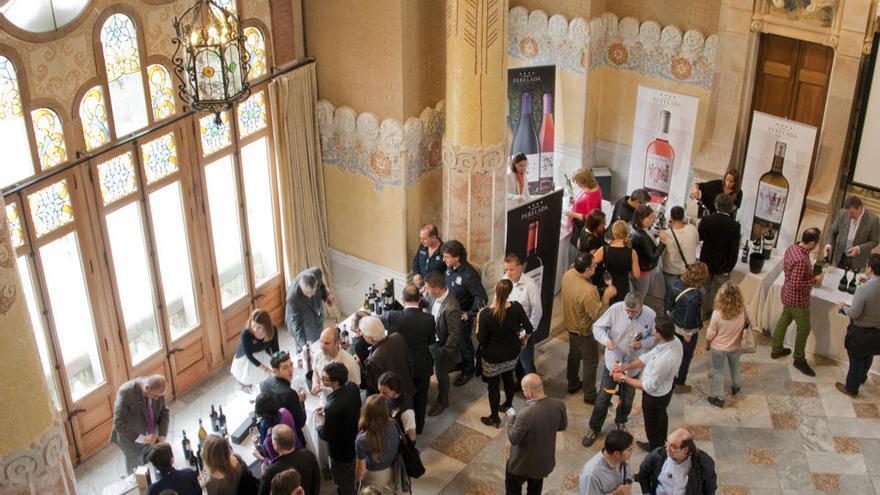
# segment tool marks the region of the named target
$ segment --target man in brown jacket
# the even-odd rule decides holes
[[[510,408],[507,418],[507,433],[511,446],[509,459],[506,468],[505,486],[507,495],[514,493],[521,494],[523,484],[527,484],[527,495],[538,495],[542,492],[543,479],[550,475],[555,466],[556,433],[567,429],[567,414],[565,404],[559,400],[545,395],[541,378],[536,374],[528,374],[521,380],[522,390],[527,400],[526,406],[518,414]]]
[[[365,363],[363,383],[369,395],[378,393],[378,380],[380,375],[387,371],[393,371],[401,377],[403,382],[402,392],[412,396],[415,392],[415,386],[412,379],[413,373],[412,358],[405,339],[400,333],[394,333],[386,336],[386,331],[381,321],[377,317],[369,316],[360,320],[359,327],[365,340],[372,348],[370,354]]]
[[[592,254],[583,252],[576,259],[573,267],[564,274],[561,286],[564,314],[563,325],[569,336],[570,345],[567,362],[568,393],[575,393],[583,386],[584,402],[591,404],[596,401],[596,373],[598,365],[598,346],[592,334],[592,325],[608,306],[609,301],[616,296],[618,290],[612,285],[608,286],[601,298],[596,287],[589,280],[595,270],[595,266]],[[582,378],[578,375],[582,363]]]

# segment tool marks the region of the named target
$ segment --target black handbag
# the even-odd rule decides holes
[[[393,419],[397,428],[400,441],[399,443],[398,454],[404,463],[407,475],[412,478],[416,479],[420,477],[426,472],[426,468],[421,460],[419,451],[413,442],[405,432],[402,426],[399,415]]]

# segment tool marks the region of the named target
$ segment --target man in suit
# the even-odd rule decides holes
[[[864,269],[872,249],[880,243],[880,221],[876,215],[865,208],[860,198],[853,196],[848,196],[844,202],[844,208],[838,212],[829,230],[824,247],[824,254],[835,266],[846,267],[858,270]]]
[[[436,339],[430,348],[434,363],[438,386],[437,400],[428,412],[428,416],[436,416],[442,413],[449,405],[449,392],[450,386],[449,373],[452,367],[461,360],[460,345],[461,340],[462,312],[457,299],[451,295],[450,291],[445,284],[445,277],[437,272],[426,276],[425,281],[430,301],[429,305],[436,324]]]
[[[415,414],[417,434],[422,434],[427,406],[429,385],[434,365],[430,347],[435,341],[435,321],[431,314],[422,311],[421,306],[422,297],[418,287],[414,284],[407,284],[402,293],[404,309],[389,311],[382,315],[388,329],[389,334],[400,333],[406,341],[413,362],[412,377],[416,392],[413,396],[413,407]]]
[[[270,495],[273,478],[280,473],[289,469],[294,469],[301,475],[302,487],[306,495],[319,495],[321,486],[321,472],[316,456],[310,450],[303,448],[295,451],[295,433],[290,427],[282,423],[272,428],[272,443],[274,448],[279,455],[265,470],[260,482],[259,495]]]
[[[126,472],[130,474],[139,466],[144,464],[144,458],[154,444],[164,442],[168,431],[169,419],[169,411],[165,404],[164,395],[166,388],[166,380],[161,374],[137,378],[123,384],[118,390],[114,410],[114,418],[111,436],[111,441],[117,444],[123,452],[126,465]]]
[[[304,407],[305,399],[305,394],[299,394],[291,388],[294,372],[293,364],[287,351],[281,351],[274,354],[270,360],[273,376],[265,379],[260,385],[260,391],[274,397],[279,404],[290,412],[294,419],[296,425],[304,425],[306,421],[306,412]],[[306,439],[300,426],[298,434],[299,438]]]
[[[331,390],[326,399],[324,407],[316,410],[317,435],[329,445],[330,470],[339,495],[355,495],[355,471],[356,463],[355,440],[357,435],[361,404],[360,393],[357,385],[348,380],[348,370],[341,362],[330,362],[320,372],[322,384]]]
[[[311,267],[300,273],[288,290],[286,298],[286,305],[285,318],[288,330],[295,341],[297,350],[302,350],[307,345],[317,341],[324,326],[325,313],[323,305],[325,301],[331,307],[334,302],[334,297],[323,282],[323,275],[321,269],[317,267]]]
[[[542,380],[537,374],[528,374],[523,379],[521,384],[523,393],[527,400],[526,406],[518,413],[512,409],[508,411],[507,422],[507,435],[511,444],[510,453],[506,468],[505,486],[507,494],[522,494],[522,484],[527,484],[527,495],[538,495],[542,492],[543,479],[550,475],[555,466],[555,456],[557,432],[567,429],[567,414],[565,404],[560,400],[545,396]]]
[[[733,197],[722,192],[715,197],[716,212],[703,218],[698,227],[699,238],[703,243],[700,252],[700,261],[706,264],[710,275],[704,295],[702,304],[703,320],[709,319],[712,313],[714,297],[720,287],[729,280],[731,271],[735,268],[741,239],[740,224],[734,219],[733,214],[735,207]]]
[[[845,384],[839,382],[835,384],[837,390],[852,397],[857,397],[861,385],[865,383],[875,355],[880,354],[880,304],[876,304],[880,299],[880,254],[873,253],[869,256],[866,272],[869,278],[866,283],[858,287],[850,306],[843,303],[838,305],[838,310],[851,319],[844,342],[848,355],[849,365]]]
[[[368,316],[361,319],[359,324],[363,338],[372,348],[365,364],[362,382],[369,395],[378,393],[378,380],[380,375],[387,371],[393,371],[403,378],[403,391],[411,396],[416,392],[412,379],[413,362],[405,338],[399,332],[387,335],[381,320],[372,316]]]

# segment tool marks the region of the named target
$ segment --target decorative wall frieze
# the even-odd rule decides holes
[[[541,10],[529,11],[523,7],[515,7],[509,10],[510,23],[508,51],[510,56],[527,61],[528,65],[542,65],[555,64],[562,70],[582,74],[588,69],[595,69],[603,66],[671,80],[677,83],[697,86],[707,90],[711,89],[718,48],[718,37],[715,33],[707,37],[695,30],[684,32],[674,26],[663,26],[653,21],[640,22],[634,17],[618,18],[614,13],[605,13],[588,21],[578,17],[570,21],[560,14],[549,17]]]
[[[320,100],[317,105],[317,112],[323,164],[367,177],[373,182],[377,191],[382,191],[386,186],[399,187],[403,185],[405,175],[408,186],[412,186],[425,174],[442,169],[440,148],[445,125],[445,105],[442,100],[434,108],[426,107],[418,118],[412,117],[403,122],[389,118],[380,122],[376,116],[369,112],[358,114],[348,106],[336,108],[327,100]]]
[[[507,142],[503,142],[493,145],[478,147],[463,147],[444,141],[442,147],[443,164],[453,172],[466,175],[473,174],[483,175],[493,173],[498,169],[506,166]]]
[[[16,450],[10,453],[0,457],[0,492],[7,493],[66,493],[65,486],[72,487],[75,483],[67,445],[67,440],[65,432],[60,422],[56,419],[55,423],[46,434],[32,444],[29,448]]]

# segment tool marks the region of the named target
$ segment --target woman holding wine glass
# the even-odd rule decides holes
[[[569,196],[569,203],[572,210],[565,212],[570,221],[571,229],[569,256],[569,266],[573,263],[578,251],[577,245],[580,233],[584,228],[588,216],[595,208],[601,211],[602,199],[602,192],[593,174],[589,168],[581,168],[571,178],[580,191],[574,196]]]
[[[630,245],[628,224],[624,220],[619,220],[611,226],[612,240],[607,244],[596,251],[594,255],[594,260],[597,264],[604,263],[605,271],[611,278],[617,291],[616,296],[611,300],[611,304],[623,301],[630,288],[630,275],[638,278],[641,274],[637,255]]]
[[[657,267],[659,259],[665,250],[666,245],[662,243],[658,246],[652,237],[650,230],[656,219],[656,215],[653,209],[648,205],[642,205],[636,209],[631,222],[632,238],[632,246],[637,255],[640,271],[637,277],[634,273],[631,280],[634,291],[644,298],[650,284],[650,276],[653,269]]]
[[[528,164],[527,156],[523,153],[517,153],[511,160],[509,170],[507,177],[507,194],[508,202],[519,203],[528,203],[532,198],[529,192],[528,183],[526,179],[526,171]]]

